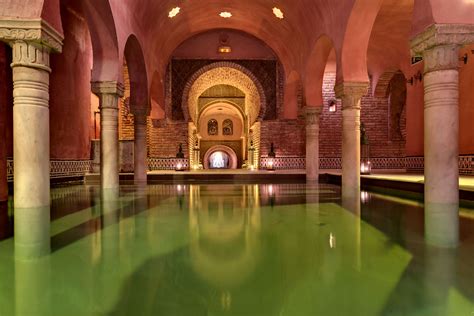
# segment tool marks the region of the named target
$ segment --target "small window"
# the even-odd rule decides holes
[[[223,123],[223,135],[228,136],[234,135],[233,134],[233,124],[232,120],[228,119],[226,119]]]
[[[208,135],[213,136],[218,135],[218,124],[217,120],[213,119],[212,119],[208,121]]]

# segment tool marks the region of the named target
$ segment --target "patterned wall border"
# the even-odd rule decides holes
[[[51,160],[50,163],[50,175],[51,179],[65,178],[72,177],[79,177],[91,172],[92,170],[92,161],[88,160]],[[13,182],[14,173],[13,160],[9,159],[7,161],[7,178],[8,182]]]
[[[92,161],[88,160],[64,161],[54,160],[50,162],[51,179],[82,176],[92,172]],[[424,168],[424,157],[407,157],[405,158],[372,158],[371,160],[373,169],[383,169],[387,170],[396,169],[404,169],[408,172],[422,173]],[[305,157],[291,156],[293,157],[277,157],[275,158],[261,157],[260,162],[260,169],[267,169],[269,159],[273,159],[275,169],[283,170],[294,169],[305,169]],[[177,164],[181,163],[184,169],[190,168],[188,159],[168,158],[148,158],[148,162],[149,170],[174,170]],[[459,171],[460,175],[474,175],[474,155],[459,156]],[[341,169],[341,158],[320,158],[320,168],[332,170],[337,169]],[[7,176],[8,182],[13,182],[13,160],[9,159],[7,162]]]
[[[260,159],[260,169],[267,169],[269,161],[272,160],[273,162],[273,167],[278,170],[301,169],[305,169],[305,158],[303,157],[278,157],[274,158],[262,157]]]
[[[176,167],[180,162],[184,170],[189,168],[189,163],[188,159],[172,158],[148,158],[148,169],[153,171],[154,170],[175,170]]]

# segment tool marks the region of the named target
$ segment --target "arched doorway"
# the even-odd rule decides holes
[[[237,169],[240,160],[237,155],[235,151],[231,148],[227,146],[221,145],[216,145],[207,150],[204,156],[203,165],[205,169]]]

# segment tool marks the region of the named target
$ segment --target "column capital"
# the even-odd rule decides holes
[[[92,92],[96,95],[100,97],[102,95],[113,95],[117,97],[123,97],[124,93],[124,87],[122,83],[115,81],[102,81],[98,82],[92,82],[91,85]]]
[[[433,24],[427,28],[421,33],[411,39],[411,47],[412,55],[416,55],[420,56],[424,54],[425,51],[438,46],[462,46],[470,43],[474,43],[474,25],[470,24]]]
[[[46,71],[46,72],[51,73],[50,62],[50,48],[35,42],[23,40],[16,40],[8,42],[12,48],[12,61],[11,66],[12,68],[19,67],[23,67],[34,68]]]
[[[336,97],[342,99],[343,99],[343,109],[352,109],[350,108],[360,109],[360,100],[362,96],[366,95],[368,91],[369,83],[367,82],[343,82],[336,85],[335,88]]]
[[[319,118],[322,112],[322,106],[307,106],[304,108],[304,112],[306,119],[306,125],[314,125],[319,124]]]
[[[2,19],[0,22],[0,40],[11,43],[18,41],[24,42],[39,47],[43,46],[54,52],[62,52],[63,36],[45,21],[42,19]]]

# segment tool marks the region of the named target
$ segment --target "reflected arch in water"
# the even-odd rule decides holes
[[[190,200],[189,216],[190,230],[190,245],[189,249],[192,268],[201,279],[219,289],[226,291],[236,288],[246,281],[254,272],[260,260],[260,240],[259,236],[261,221],[260,209],[247,201],[251,199],[241,194],[253,194],[259,190],[243,190],[235,195],[231,192],[227,193],[225,186],[220,195],[210,192],[204,192],[200,190],[199,194],[194,195],[195,199]],[[252,199],[258,199],[258,195]],[[229,199],[229,195],[234,197]]]

